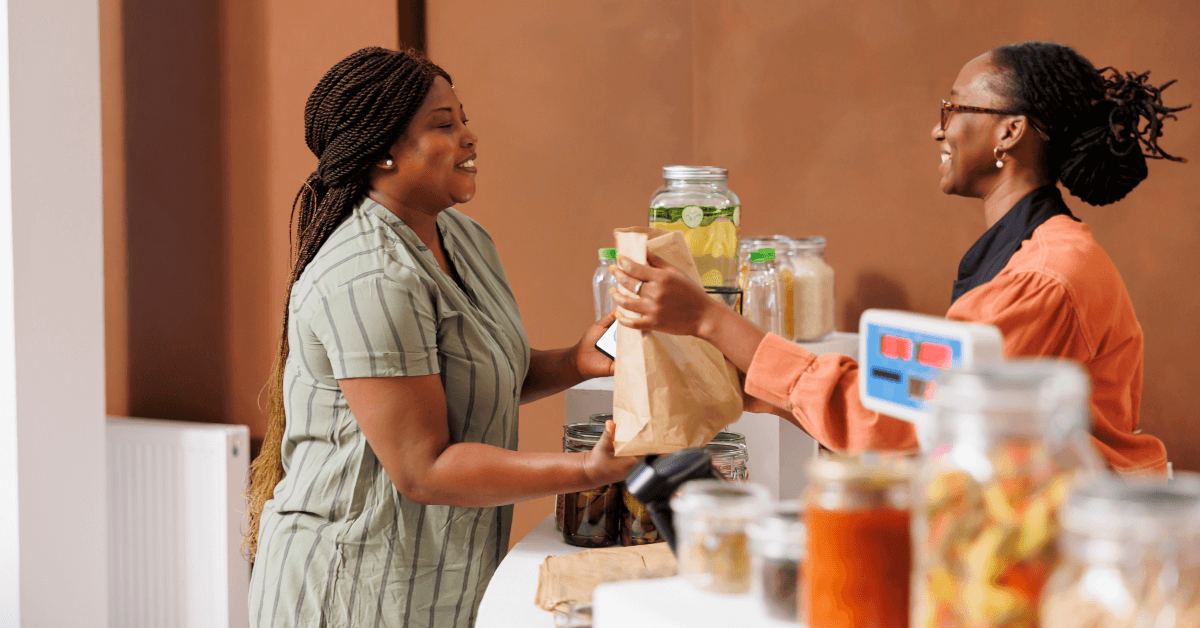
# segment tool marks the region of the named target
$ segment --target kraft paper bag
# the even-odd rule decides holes
[[[614,389],[615,452],[619,455],[639,455],[665,453],[684,448],[704,446],[722,429],[741,415],[743,401],[736,368],[710,343],[695,337],[640,331],[618,326]],[[679,269],[699,285],[701,280],[682,232],[645,228],[615,229],[618,254],[645,265],[647,250]]]
[[[676,560],[667,543],[657,543],[648,545],[592,549],[562,556],[547,557],[539,568],[538,585],[534,603],[541,609],[556,612],[565,612],[573,605],[592,601],[593,590],[601,583],[638,579],[657,578],[674,576],[678,569]]]

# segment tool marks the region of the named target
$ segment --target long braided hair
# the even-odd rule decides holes
[[[1027,115],[1043,125],[1050,139],[1044,152],[1042,166],[1074,195],[1091,205],[1105,205],[1122,199],[1147,176],[1146,158],[1185,162],[1183,158],[1168,154],[1158,146],[1164,120],[1176,118],[1175,113],[1191,106],[1172,108],[1163,105],[1161,94],[1174,80],[1157,87],[1147,82],[1150,72],[1123,74],[1110,67],[1097,70],[1092,63],[1068,46],[1043,42],[1030,42],[996,47],[991,52],[992,63],[1000,70],[999,83],[1001,96],[1008,98],[1010,109]]]
[[[269,385],[268,424],[261,452],[251,465],[249,475],[247,526],[243,540],[243,552],[252,562],[256,553],[262,509],[284,474],[281,449],[286,424],[283,399],[283,372],[289,352],[288,329],[291,288],[332,232],[348,216],[367,191],[367,173],[401,136],[428,94],[437,75],[451,81],[449,74],[413,50],[403,52],[374,47],[358,50],[332,67],[319,81],[307,101],[304,112],[306,145],[320,160],[316,171],[309,175],[294,199],[292,210],[295,238],[288,232],[292,259],[278,353]]]

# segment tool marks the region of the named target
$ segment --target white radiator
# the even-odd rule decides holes
[[[109,628],[245,628],[249,624],[247,606],[249,565],[240,552],[245,500],[243,495],[249,457],[249,432],[246,426],[108,417],[107,427]]]

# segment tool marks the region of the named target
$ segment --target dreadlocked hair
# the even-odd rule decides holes
[[[451,81],[449,74],[413,50],[403,52],[374,47],[361,49],[339,62],[322,77],[308,99],[304,110],[305,142],[319,161],[317,170],[309,175],[293,201],[291,219],[295,235],[289,229],[289,246],[292,259],[278,352],[268,389],[268,425],[261,451],[249,468],[247,524],[243,539],[243,552],[252,562],[256,553],[262,509],[284,474],[281,449],[286,425],[283,398],[283,373],[289,353],[288,330],[291,288],[337,226],[347,218],[366,192],[366,176],[372,165],[384,157],[405,130],[429,92],[437,75]]]
[[[998,82],[1001,95],[1009,99],[1009,108],[1031,117],[1043,125],[1050,138],[1043,155],[1043,167],[1061,181],[1070,193],[1092,205],[1105,205],[1122,199],[1147,176],[1146,158],[1185,162],[1183,158],[1168,154],[1158,146],[1163,122],[1191,105],[1171,109],[1163,104],[1161,94],[1174,80],[1157,87],[1148,83],[1149,72],[1123,74],[1110,67],[1097,70],[1092,63],[1068,46],[1041,41],[1000,46],[991,51],[993,63],[1002,71]]]

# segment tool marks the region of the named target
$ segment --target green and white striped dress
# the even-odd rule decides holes
[[[436,219],[447,254],[463,282],[465,290],[439,268],[430,251],[400,219],[380,205],[366,198],[330,237],[291,290],[289,334],[290,353],[284,369],[284,393],[287,426],[282,448],[285,476],[264,508],[249,600],[252,627],[471,627],[483,592],[508,547],[512,506],[479,508],[421,505],[398,493],[362,433],[337,383],[342,378],[440,375],[445,390],[451,442],[479,442],[516,450],[519,397],[531,354],[518,309],[491,238],[479,224],[450,208]]]

